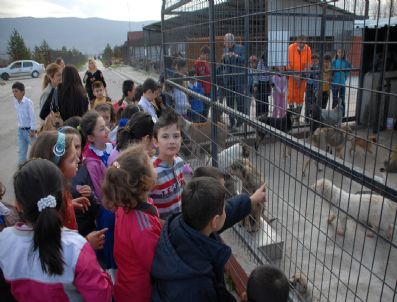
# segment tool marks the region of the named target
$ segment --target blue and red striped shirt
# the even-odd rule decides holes
[[[181,211],[181,198],[184,180],[183,179],[183,172],[184,162],[182,158],[175,156],[174,162],[172,166],[169,166],[167,162],[162,160],[157,157],[153,157],[153,164],[157,172],[157,176],[156,185],[149,195],[153,200],[154,204],[157,208],[162,219],[168,219],[173,214]]]

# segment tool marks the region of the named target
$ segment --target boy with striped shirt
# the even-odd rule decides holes
[[[177,155],[180,149],[182,137],[181,134],[181,124],[178,115],[169,109],[161,115],[154,127],[154,138],[159,150],[159,155],[153,158],[153,163],[157,173],[157,178],[155,186],[150,195],[160,214],[160,218],[166,220],[174,214],[181,212],[181,196],[184,183],[183,178],[183,174],[184,160]]]

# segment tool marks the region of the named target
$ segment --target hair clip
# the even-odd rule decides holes
[[[120,165],[118,161],[114,161],[112,164],[112,166],[118,169],[120,168]]]
[[[53,148],[53,154],[55,155],[54,159],[54,163],[57,164],[59,163],[60,159],[65,153],[65,137],[66,137],[64,133],[58,132],[57,142]]]
[[[41,212],[46,208],[55,208],[56,206],[56,198],[53,196],[52,195],[48,195],[47,197],[42,198],[37,202],[37,206],[40,213]]]
[[[129,120],[125,118],[121,118],[123,119],[120,119],[119,123],[119,127],[125,127],[128,121]]]
[[[125,126],[124,128],[124,132],[125,130],[128,134],[129,133],[131,132],[131,128],[129,126]]]

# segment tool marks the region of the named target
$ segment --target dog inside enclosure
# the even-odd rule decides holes
[[[333,109],[322,109],[319,105],[315,104],[312,105],[312,114],[313,118],[317,119],[324,125],[328,127],[332,127],[333,126],[338,127],[342,124],[342,120],[344,108],[341,104],[340,99],[338,103]]]
[[[375,232],[379,233],[379,230],[385,231],[387,240],[391,240],[394,229],[394,223],[397,210],[397,204],[390,200],[386,199],[379,195],[373,194],[350,194],[342,189],[333,184],[330,180],[322,178],[310,187],[329,203],[331,207],[330,214],[328,218],[328,223],[332,224],[337,217],[337,234],[341,236],[345,236],[347,221],[347,213],[356,219],[362,222]],[[342,209],[339,212],[339,218],[337,214],[331,209],[336,207]],[[367,234],[368,237],[373,237],[373,232],[370,230]]]
[[[319,302],[320,298],[316,296],[313,295],[313,290],[309,283],[307,276],[302,272],[295,272],[290,279],[290,283],[295,290],[296,290],[298,294],[300,299],[306,302]]]
[[[293,120],[292,121],[293,116],[293,113],[289,110],[287,110],[287,114],[282,118],[276,118],[263,115],[259,117],[258,118],[259,121],[264,123],[274,128],[283,132],[288,133],[292,130]],[[264,131],[256,129],[256,136],[254,146],[256,151],[258,151],[260,145],[263,144],[266,134]],[[291,150],[286,144],[285,147],[283,151],[283,157],[286,158],[288,152],[289,157],[291,154]]]
[[[389,172],[393,173],[397,172],[397,147],[393,147],[395,148],[392,150],[388,159],[384,161],[384,168],[381,168],[380,171],[383,172]]]
[[[362,137],[357,136],[353,136],[351,139],[351,146],[349,150],[349,154],[351,158],[353,155],[353,153],[356,154],[356,150],[360,149],[365,155],[365,151],[371,154],[373,154],[373,145],[378,142],[377,141],[376,135],[369,135],[367,139]]]
[[[325,151],[330,150],[335,150],[335,155],[342,159],[343,159],[343,151],[346,144],[347,138],[347,132],[342,129],[330,128],[317,128],[309,138],[308,143],[312,146],[316,147]],[[310,163],[311,159],[307,158],[304,163],[302,172],[302,176],[305,177],[306,175],[306,170]]]
[[[235,160],[227,169],[227,173],[235,177],[241,181],[242,187],[242,191],[251,195],[264,183],[264,178],[260,172],[256,169],[248,158],[244,158]],[[265,205],[261,203],[256,205],[256,207],[251,209],[251,214],[243,220],[243,225],[248,232],[256,232],[260,229],[261,223],[261,217],[263,217],[268,224],[272,223],[276,218],[270,218],[265,215]]]
[[[235,160],[245,158],[249,158],[250,154],[250,147],[246,144],[242,142],[238,142],[227,148],[218,153],[217,161],[219,169],[226,170]]]
[[[200,157],[200,151],[201,147],[200,144],[209,143],[211,142],[211,129],[212,123],[209,121],[201,123],[195,123],[187,121],[183,119],[184,122],[183,129],[185,133],[188,137],[190,141],[191,147],[191,152],[195,157]],[[227,136],[227,128],[225,124],[219,121],[217,124],[217,142],[216,140],[217,145],[221,150],[225,149]]]

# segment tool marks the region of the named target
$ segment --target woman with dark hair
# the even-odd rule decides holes
[[[154,123],[152,117],[147,113],[143,111],[140,111],[133,114],[127,123],[124,127],[120,127],[117,134],[117,143],[116,148],[114,148],[109,157],[109,165],[117,158],[122,151],[126,149],[129,145],[137,143],[143,144],[147,152],[151,157],[154,148],[153,133]]]
[[[83,116],[88,110],[88,106],[89,102],[86,96],[86,93],[82,84],[80,76],[76,68],[72,65],[66,65],[63,71],[62,83],[58,87],[59,110],[63,120],[67,120],[69,118],[73,116]]]
[[[88,101],[85,90],[82,84],[80,76],[76,68],[72,65],[66,65],[62,73],[62,82],[58,85],[57,89],[54,89],[53,94],[48,97],[40,113],[40,118],[44,120],[49,115],[50,111],[59,112],[63,120],[66,120],[74,116],[81,116],[88,111]]]
[[[134,81],[130,80],[125,80],[122,85],[122,89],[123,95],[121,99],[117,102],[113,104],[116,113],[118,112],[120,108],[124,109],[127,105],[132,104],[135,102],[134,98],[135,90],[135,86]]]

